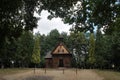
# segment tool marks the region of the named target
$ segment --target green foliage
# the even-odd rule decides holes
[[[112,44],[112,48],[113,58],[113,63],[116,67],[117,68],[120,70],[119,68],[120,64],[120,53],[119,55],[120,49],[120,39],[119,35],[120,37],[120,32],[114,32],[112,36],[112,42],[113,40]]]
[[[115,32],[119,32],[120,30],[120,26],[119,28],[120,24],[120,17],[119,17],[115,19],[115,23],[114,21],[110,26],[110,28],[106,30],[106,34],[111,35]]]
[[[30,56],[32,51],[33,39],[32,35],[30,38],[29,30],[30,31],[32,31],[35,26],[36,28],[37,24],[37,20],[39,20],[35,17],[34,16],[34,12],[35,12],[38,1],[39,0],[33,0],[35,1],[29,0],[11,0],[13,1],[7,0],[1,0],[0,3],[0,53],[1,53],[0,55],[4,55],[2,56],[0,56],[0,62],[3,64],[7,65],[7,67],[12,63],[9,61],[14,60],[15,62],[15,64],[23,64],[27,66],[29,63]],[[29,32],[24,32],[24,31],[28,31]],[[29,36],[29,40],[28,38]]]
[[[58,30],[56,29],[50,31],[50,33],[46,36],[46,39],[45,39],[46,43],[44,44],[45,45],[45,48],[47,48],[45,49],[48,52],[48,51],[51,51],[54,48],[54,46],[56,46],[56,44],[58,43],[58,39],[60,35],[60,33],[58,32]],[[47,49],[47,50],[46,49]]]
[[[56,45],[58,41],[58,37],[61,35],[64,36],[65,43],[67,46],[71,51],[75,48],[78,55],[78,57],[81,56],[82,52],[80,51],[85,51],[85,53],[89,52],[88,57],[88,61],[91,65],[94,64],[98,67],[107,67],[107,68],[111,66],[111,64],[115,64],[115,68],[119,68],[120,57],[119,53],[120,49],[120,38],[119,40],[120,32],[120,5],[116,4],[115,0],[11,0],[13,1],[5,0],[1,0],[0,5],[0,60],[1,64],[6,64],[7,66],[11,64],[10,61],[13,60],[17,63],[14,64],[26,65],[27,67],[30,63],[31,55],[33,58],[33,62],[36,63],[41,61],[35,56],[37,55],[41,58],[44,63],[43,55],[44,57],[46,52],[52,50],[55,45]],[[40,41],[41,39],[41,44],[35,41],[34,51],[33,50],[33,45],[34,41],[33,36],[31,32],[28,32],[33,30],[33,28],[37,26],[37,22],[38,18],[34,17],[34,13],[35,11],[40,13],[43,10],[49,10],[47,11],[51,13],[50,14],[47,18],[52,19],[54,17],[61,17],[65,24],[66,22],[74,26],[73,33],[72,32],[69,36],[65,33],[60,34],[57,30],[52,30],[47,36],[43,35],[38,35],[36,36],[41,36]],[[97,32],[96,42],[93,36],[93,35],[94,34],[90,35],[89,50],[87,50],[88,45],[85,35],[84,37],[84,32],[89,31],[93,34],[93,31],[96,26],[98,27],[98,31],[102,28],[104,32],[104,34]],[[41,47],[41,51],[39,51],[35,49],[40,47]],[[32,55],[32,53],[33,52],[36,54]],[[42,53],[38,55],[39,52],[41,52]],[[94,52],[95,49],[95,54]]]
[[[105,35],[100,33],[102,32],[98,31],[96,36],[95,49],[95,53],[96,63],[96,67],[102,68],[106,68],[111,67],[111,63],[113,54],[111,52],[111,47],[112,43],[111,40],[111,36]]]
[[[35,41],[33,51],[32,57],[31,61],[36,64],[39,64],[40,62],[40,44],[39,37],[35,37]]]
[[[50,0],[44,1],[44,0],[40,2],[43,4],[40,9],[44,9],[49,11],[52,14],[48,17],[50,17],[50,19],[54,17],[58,17],[62,18],[62,20],[66,23],[72,24],[78,31],[88,31],[93,32],[94,28],[94,26],[99,26],[99,28],[104,27],[102,26],[106,27],[103,29],[106,31],[111,27],[107,27],[109,26],[113,23],[116,18],[120,16],[120,6],[115,3],[117,1],[113,0],[103,0],[105,1],[101,0],[96,0],[98,1],[90,0],[63,0],[65,1],[61,0],[60,1],[56,0],[52,1]]]
[[[25,31],[27,32],[24,32],[21,36],[18,41],[18,42],[17,46],[18,44],[16,57],[17,61],[20,61],[23,67],[24,66],[28,66],[28,64],[30,64],[31,57],[33,49],[34,43],[33,34],[29,31]]]
[[[15,45],[14,42],[9,43],[9,41],[6,39],[7,40],[4,44],[0,50],[2,52],[0,53],[0,62],[1,62],[1,68],[4,68],[5,66],[9,66],[10,63],[9,61],[11,60],[11,57],[12,59],[15,58],[12,55],[15,55],[15,52],[16,50],[14,48],[15,48]],[[5,64],[6,62],[7,64]],[[13,54],[11,55],[11,54]],[[7,41],[8,41],[8,42]],[[8,51],[9,50],[9,51]]]
[[[84,0],[80,1],[76,0],[65,0],[64,3],[65,4],[61,4],[64,2],[56,0],[52,1],[49,0],[45,1],[41,1],[43,9],[47,10],[52,14],[48,17],[50,17],[50,19],[54,17],[58,17],[58,16],[62,18],[62,20],[66,23],[72,24],[75,29],[75,34],[72,34],[70,35],[76,38],[68,38],[75,42],[71,42],[71,44],[73,44],[77,43],[76,45],[72,45],[72,47],[77,47],[79,50],[80,48],[78,48],[80,46],[79,41],[79,37],[76,35],[78,31],[89,31],[93,33],[94,27],[98,26],[98,31],[102,28],[105,34],[97,35],[96,42],[96,43],[94,42],[92,43],[96,45],[91,45],[91,41],[89,47],[95,47],[88,50],[90,51],[87,52],[93,53],[93,54],[88,54],[88,56],[94,56],[94,59],[93,57],[89,58],[89,59],[92,64],[95,63],[96,63],[97,67],[106,67],[106,65],[108,65],[107,67],[109,67],[112,63],[116,63],[119,64],[117,62],[119,54],[118,55],[119,49],[119,37],[118,39],[119,33],[117,32],[120,32],[119,29],[119,24],[120,8],[119,4],[117,5],[115,0],[108,0],[110,1],[104,0],[96,0],[98,1],[90,0]],[[112,60],[113,58],[115,61],[116,62],[112,61]],[[95,54],[94,54],[94,50],[95,50]],[[109,35],[106,35],[107,34]],[[117,54],[114,54],[115,53]],[[113,57],[114,55],[114,58]]]
[[[119,21],[120,21],[118,17],[117,19],[111,26],[107,31],[111,31],[110,32],[106,32],[106,34],[101,34],[101,33],[98,29],[97,33],[96,44],[95,50],[96,62],[96,67],[103,68],[112,68],[112,65],[115,65],[115,69],[118,69],[119,67],[120,62],[119,59],[120,55],[119,54],[120,49],[119,51],[120,45],[119,47],[120,42],[119,37],[120,36],[119,33],[120,29],[119,31]]]
[[[94,66],[95,60],[95,41],[94,34],[92,32],[90,35],[89,45],[88,56],[88,63],[92,66]]]
[[[10,43],[11,42],[12,42],[13,39],[11,38],[16,38],[20,37],[21,34],[22,36],[23,31],[26,30],[28,30],[26,31],[30,30],[32,31],[35,26],[36,28],[37,24],[37,19],[38,18],[34,17],[35,6],[36,8],[38,0],[33,0],[35,1],[29,0],[11,0],[13,1],[7,0],[1,0],[0,3],[0,43],[1,41],[0,45],[0,49],[2,49],[2,46],[3,48],[6,40],[6,37]],[[1,51],[0,53],[2,53]]]
[[[73,31],[71,31],[70,35],[70,39],[68,39],[72,41],[72,47],[73,57],[73,61],[72,65],[76,65],[76,67],[81,67],[79,68],[84,67],[85,67],[86,62],[87,48],[87,40],[85,36],[85,33],[81,32],[78,31],[77,33],[74,29]],[[74,52],[73,50],[74,48]]]
[[[112,30],[112,36],[111,34],[112,40],[112,45],[111,49],[113,56],[113,63],[115,66],[115,68],[120,70],[120,53],[119,55],[120,49],[120,36],[119,38],[120,34],[120,17],[118,17],[114,23],[112,23],[114,24],[110,26],[114,27]]]
[[[5,44],[4,42],[4,46],[1,50],[3,51],[1,51],[2,53],[0,55],[0,61],[2,64],[3,65],[6,67],[11,67],[13,66],[11,61],[14,61],[14,66],[17,67],[28,67],[31,62],[30,62],[33,49],[34,43],[33,34],[29,31],[25,32],[23,32],[21,36],[17,39],[16,39],[13,37],[11,41],[10,41],[6,39],[7,40]]]

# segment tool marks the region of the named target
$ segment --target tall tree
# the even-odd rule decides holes
[[[30,63],[33,50],[34,44],[33,33],[29,31],[25,31],[27,32],[23,32],[23,33],[18,40],[18,44],[17,47],[18,45],[17,50],[16,57],[18,63],[19,61],[19,65],[20,63],[22,67],[28,67],[28,66]]]
[[[112,37],[108,35],[103,34],[99,31],[97,31],[95,45],[95,56],[96,60],[95,61],[97,69],[98,68],[102,68],[100,69],[105,68],[110,68],[112,63],[111,64],[113,54],[112,53],[111,51],[112,49],[111,50],[112,40],[111,41]]]
[[[8,46],[8,41],[10,45],[11,44],[14,42],[13,39],[14,37],[16,41],[17,40],[16,38],[20,37],[24,31],[30,31],[28,30],[32,31],[35,26],[36,28],[37,24],[37,20],[39,20],[35,17],[34,16],[34,12],[36,11],[36,7],[38,4],[38,0],[12,0],[13,1],[7,0],[1,0],[0,3],[0,51],[1,55],[4,55],[8,56],[4,53],[6,53],[6,51],[8,51],[7,54],[8,52],[12,53],[8,50],[10,49],[8,49],[5,50],[6,47],[7,49],[6,45],[7,44]],[[1,56],[0,55],[0,60],[1,58],[0,62],[3,62],[5,57]]]
[[[34,62],[35,67],[34,68],[34,74],[35,72],[36,64],[39,64],[40,62],[40,40],[38,36],[35,36],[35,41],[33,51],[32,57],[31,60],[33,64]]]
[[[40,42],[39,37],[35,37],[35,41],[33,50],[31,62],[32,61],[35,65],[40,63]]]
[[[90,67],[94,67],[95,63],[95,41],[94,34],[92,32],[90,35],[89,45],[88,56],[88,62],[90,65]]]
[[[78,31],[73,30],[73,32],[72,30],[70,35],[72,42],[72,47],[73,45],[72,49],[74,50],[75,48],[75,52],[74,56],[76,61],[77,67],[85,67],[85,59],[87,52],[87,41],[85,35],[85,33]]]
[[[111,28],[112,32],[112,37],[111,35],[112,39],[112,49],[111,47],[113,55],[114,56],[113,59],[113,63],[115,66],[115,68],[120,70],[119,65],[120,67],[120,53],[119,55],[120,49],[120,36],[119,38],[120,34],[120,17],[119,17],[115,20],[117,21],[113,23],[115,24],[110,25],[114,28]]]

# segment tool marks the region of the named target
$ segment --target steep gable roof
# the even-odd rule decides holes
[[[65,45],[61,42],[62,43],[60,43],[55,47],[51,53],[52,54],[70,54],[70,52]]]

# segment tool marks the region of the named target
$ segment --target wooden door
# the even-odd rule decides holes
[[[63,59],[59,59],[59,67],[64,67]]]

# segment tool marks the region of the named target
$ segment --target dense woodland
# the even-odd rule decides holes
[[[1,0],[0,3],[0,62],[1,68],[6,67],[33,67],[33,64],[37,64],[38,67],[44,67],[44,57],[48,51],[50,51],[58,42],[58,38],[60,35],[64,37],[64,42],[69,49],[72,54],[73,52],[73,62],[72,66],[74,67],[83,68],[92,68],[109,69],[113,69],[120,70],[120,16],[120,1],[118,0],[11,0],[13,1],[7,0]],[[37,22],[39,18],[38,18],[34,16],[34,12],[38,12],[39,16],[42,10],[47,10],[50,14],[47,18],[51,20],[53,18],[60,17],[65,24],[68,24],[73,26],[70,30],[70,35],[66,35],[68,34],[64,32],[63,33],[59,33],[56,29],[51,31],[48,35],[42,35],[38,33],[37,32],[34,36],[33,33],[33,28],[37,27]]]

